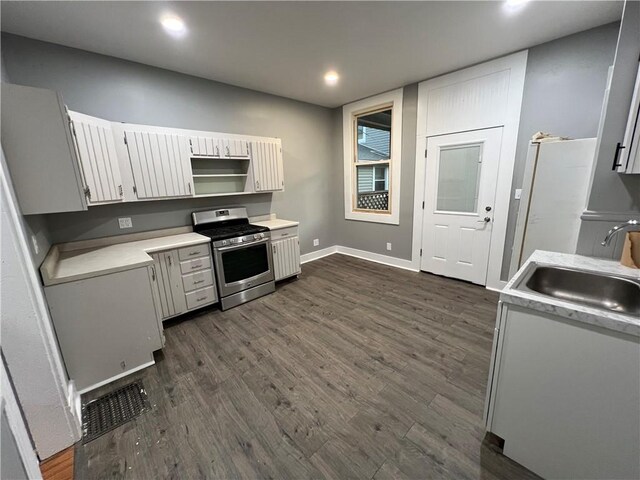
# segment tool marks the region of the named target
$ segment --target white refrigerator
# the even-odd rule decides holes
[[[520,267],[535,250],[544,250],[565,253],[575,253],[581,221],[580,217],[586,208],[594,158],[596,138],[531,142],[529,146],[514,240],[509,276],[510,279]]]

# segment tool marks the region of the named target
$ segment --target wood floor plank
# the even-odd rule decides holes
[[[85,445],[77,444],[75,462],[76,478],[199,478],[222,479],[289,478],[385,479],[468,478],[488,480],[517,478],[532,479],[535,475],[505,457],[484,438],[482,415],[498,295],[481,287],[428,274],[411,272],[340,255],[333,255],[305,265],[299,279],[281,284],[275,293],[227,311],[209,309],[165,323],[166,347],[155,355],[156,365],[85,395],[86,401],[138,379],[143,382],[152,408],[130,422]]]

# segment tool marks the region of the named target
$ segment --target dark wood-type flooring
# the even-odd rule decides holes
[[[166,325],[166,347],[157,356],[156,365],[91,393],[92,398],[139,377],[143,379],[153,410],[89,443],[76,446],[76,478],[177,478],[243,478],[302,479],[306,478],[417,479],[505,479],[538,478],[504,456],[484,436],[482,415],[498,295],[480,287],[423,273],[414,273],[341,255],[332,256],[304,265],[300,279],[282,284],[275,293],[225,312],[209,310]]]

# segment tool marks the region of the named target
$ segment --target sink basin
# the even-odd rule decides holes
[[[521,281],[517,289],[531,291],[562,300],[616,312],[634,315],[640,315],[640,282],[626,278],[558,267],[538,266]]]

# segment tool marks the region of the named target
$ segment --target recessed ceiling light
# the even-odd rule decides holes
[[[530,0],[506,0],[504,5],[507,10],[513,11],[518,10],[524,6]]]
[[[339,77],[338,73],[334,71],[329,71],[324,75],[324,79],[326,84],[332,86],[336,85],[338,83]]]
[[[183,20],[177,16],[173,15],[164,15],[160,21],[166,32],[175,37],[180,37],[186,34],[187,29],[185,24]]]

